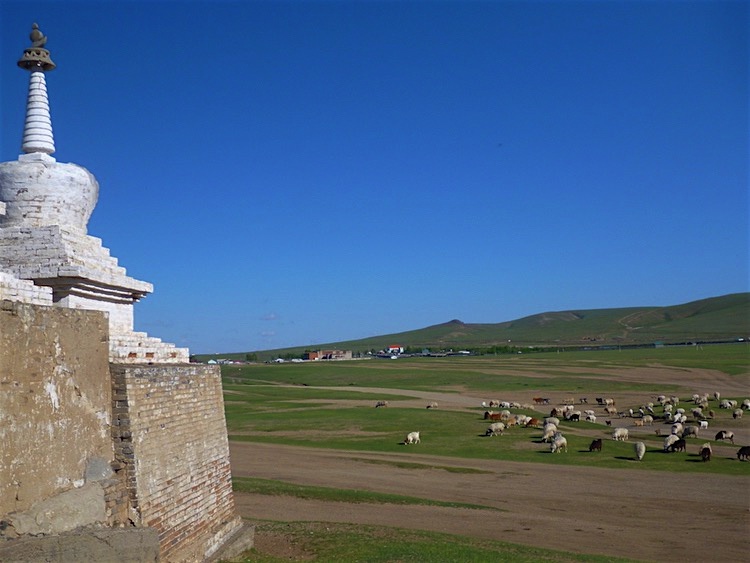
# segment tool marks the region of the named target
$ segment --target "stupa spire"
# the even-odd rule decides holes
[[[30,36],[32,43],[31,47],[25,49],[22,58],[17,62],[18,66],[30,72],[30,77],[23,137],[22,144],[22,152],[26,154],[35,153],[44,153],[49,155],[55,152],[54,142],[45,77],[44,73],[53,70],[56,66],[51,60],[49,51],[45,47],[47,38],[39,29],[38,25],[34,22]]]

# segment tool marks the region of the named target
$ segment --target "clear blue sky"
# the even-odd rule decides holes
[[[476,323],[500,322],[545,311],[672,304],[748,290],[748,103],[748,2],[615,2],[301,2],[36,2],[3,0],[0,6],[1,161],[18,157],[29,75],[16,67],[33,22],[39,23],[58,68],[47,75],[58,161],[79,163],[98,177],[100,200],[88,227],[135,278],[153,282],[156,290],[136,306],[136,328],[200,353],[243,351],[322,343],[414,329],[455,319]]]

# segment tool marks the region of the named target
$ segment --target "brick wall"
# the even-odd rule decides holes
[[[221,541],[241,526],[241,520],[235,516],[220,373],[218,366],[192,365],[124,365],[112,364],[113,432],[116,459],[125,466],[133,519],[143,526],[151,526],[158,529],[162,561],[192,561],[204,559],[220,546]]]

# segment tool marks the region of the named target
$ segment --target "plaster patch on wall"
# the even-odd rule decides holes
[[[60,404],[59,397],[57,389],[57,386],[54,381],[50,379],[45,385],[44,389],[49,397],[53,408],[53,412],[58,411]]]

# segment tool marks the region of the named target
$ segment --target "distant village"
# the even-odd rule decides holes
[[[425,348],[419,354],[406,353],[403,345],[391,345],[374,353],[368,352],[354,355],[352,350],[327,350],[305,351],[301,358],[275,358],[264,363],[300,363],[314,361],[332,361],[366,359],[378,358],[383,359],[397,359],[404,357],[420,356],[425,357],[443,357],[457,355],[471,355],[471,351],[463,350],[456,352],[450,351],[432,352]],[[205,363],[212,364],[228,365],[256,363],[252,360],[223,359],[210,359]]]

